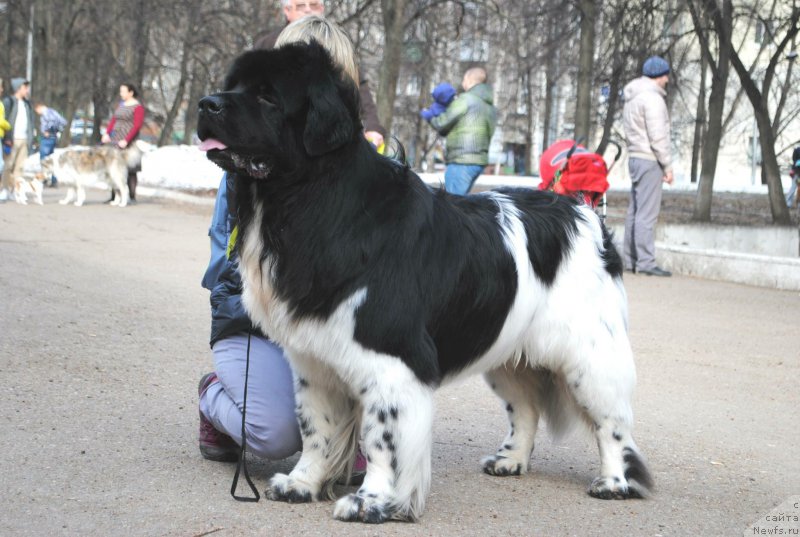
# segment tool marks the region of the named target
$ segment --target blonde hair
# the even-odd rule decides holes
[[[358,69],[356,64],[354,48],[349,38],[339,26],[323,17],[316,15],[309,15],[290,24],[281,32],[275,43],[275,47],[278,48],[289,43],[302,42],[308,43],[313,39],[325,48],[331,56],[335,63],[339,65],[348,76],[358,85],[359,81]]]

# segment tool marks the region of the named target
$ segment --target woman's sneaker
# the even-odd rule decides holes
[[[367,460],[360,448],[359,448],[356,454],[349,480],[346,480],[344,476],[337,481],[337,484],[348,486],[359,486],[363,483],[367,467]]]
[[[205,459],[220,462],[237,462],[240,448],[231,437],[217,430],[200,410],[199,443],[199,449],[201,454]],[[198,388],[198,394],[201,397],[211,384],[218,381],[216,373],[212,372],[203,376],[200,381]]]
[[[357,452],[352,471],[350,482],[351,485],[356,485],[360,486],[363,482],[367,468],[367,460],[359,447]]]

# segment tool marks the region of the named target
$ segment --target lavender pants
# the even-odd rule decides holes
[[[265,338],[252,336],[251,340],[245,431],[249,451],[258,456],[273,460],[285,458],[302,449],[302,444],[295,413],[294,385],[291,369],[280,347]],[[241,446],[242,416],[248,337],[246,332],[216,341],[212,350],[218,381],[209,386],[200,399],[200,410],[213,424],[217,429],[228,435]]]

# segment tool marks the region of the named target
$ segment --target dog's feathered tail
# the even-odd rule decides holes
[[[534,403],[546,421],[549,432],[556,441],[563,439],[586,423],[585,417],[574,400],[565,384],[563,377],[543,368],[536,368],[534,372],[535,383],[533,393]]]
[[[328,478],[324,482],[319,494],[320,499],[331,500],[337,499],[333,489],[334,484],[342,478],[348,483],[352,477],[353,465],[359,444],[360,419],[362,412],[360,408],[356,408],[353,412],[349,413],[347,419],[337,424],[337,430],[330,440],[327,456],[333,461]],[[359,406],[356,401],[352,400],[352,405]]]

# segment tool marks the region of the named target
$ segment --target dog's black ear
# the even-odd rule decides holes
[[[306,119],[303,138],[305,148],[309,155],[318,156],[337,149],[353,138],[354,132],[354,120],[329,72],[324,72],[308,88],[309,108]]]

